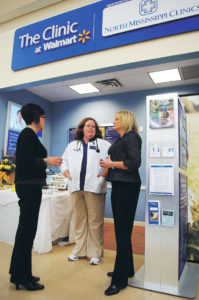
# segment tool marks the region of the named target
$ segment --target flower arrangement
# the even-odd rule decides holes
[[[1,160],[0,163],[0,170],[1,172],[5,172],[8,176],[9,175],[13,172],[15,172],[16,166],[10,159],[6,158],[5,158]]]
[[[0,161],[0,183],[4,184],[8,182],[9,178],[9,175],[13,173],[14,171],[15,173],[16,166],[10,159],[6,158],[5,158]]]
[[[0,171],[0,185],[6,183],[8,181],[9,177],[6,173]]]

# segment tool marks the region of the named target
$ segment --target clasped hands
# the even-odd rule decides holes
[[[106,176],[108,172],[108,168],[111,168],[112,166],[112,162],[109,154],[107,161],[105,161],[102,159],[100,159],[100,167],[104,168],[103,169],[103,170],[99,175],[98,173],[98,177],[103,176],[101,177],[105,177]]]
[[[110,156],[109,154],[107,161],[105,161],[102,159],[100,159],[100,165],[101,167],[106,169],[111,168],[113,163],[110,157]]]

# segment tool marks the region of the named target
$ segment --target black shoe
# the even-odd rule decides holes
[[[32,284],[34,285],[34,286],[37,290],[41,290],[44,289],[45,286],[42,284],[36,282]]]
[[[32,276],[32,282],[36,282],[40,281],[40,277],[34,276]]]
[[[107,276],[112,277],[114,273],[115,272],[107,272]],[[134,274],[130,275],[128,277],[130,278],[134,276]]]
[[[24,287],[26,290],[31,291],[41,290],[44,289],[44,285],[40,284],[39,284],[36,282],[28,281],[30,282],[11,282],[15,284],[16,288],[16,290],[19,290],[20,289],[20,285]]]
[[[122,287],[119,287],[121,286],[111,284],[108,288],[108,289],[104,291],[106,292],[104,292],[106,296],[109,296],[119,293],[120,290],[125,288],[126,286],[126,285]]]

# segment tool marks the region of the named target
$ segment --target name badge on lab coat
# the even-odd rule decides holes
[[[96,150],[96,146],[92,146],[92,145],[88,148],[91,149]]]

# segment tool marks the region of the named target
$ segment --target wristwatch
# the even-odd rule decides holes
[[[112,163],[112,164],[111,168],[114,169],[115,169],[113,162]]]
[[[46,166],[47,166],[47,158],[45,158],[43,159]]]

